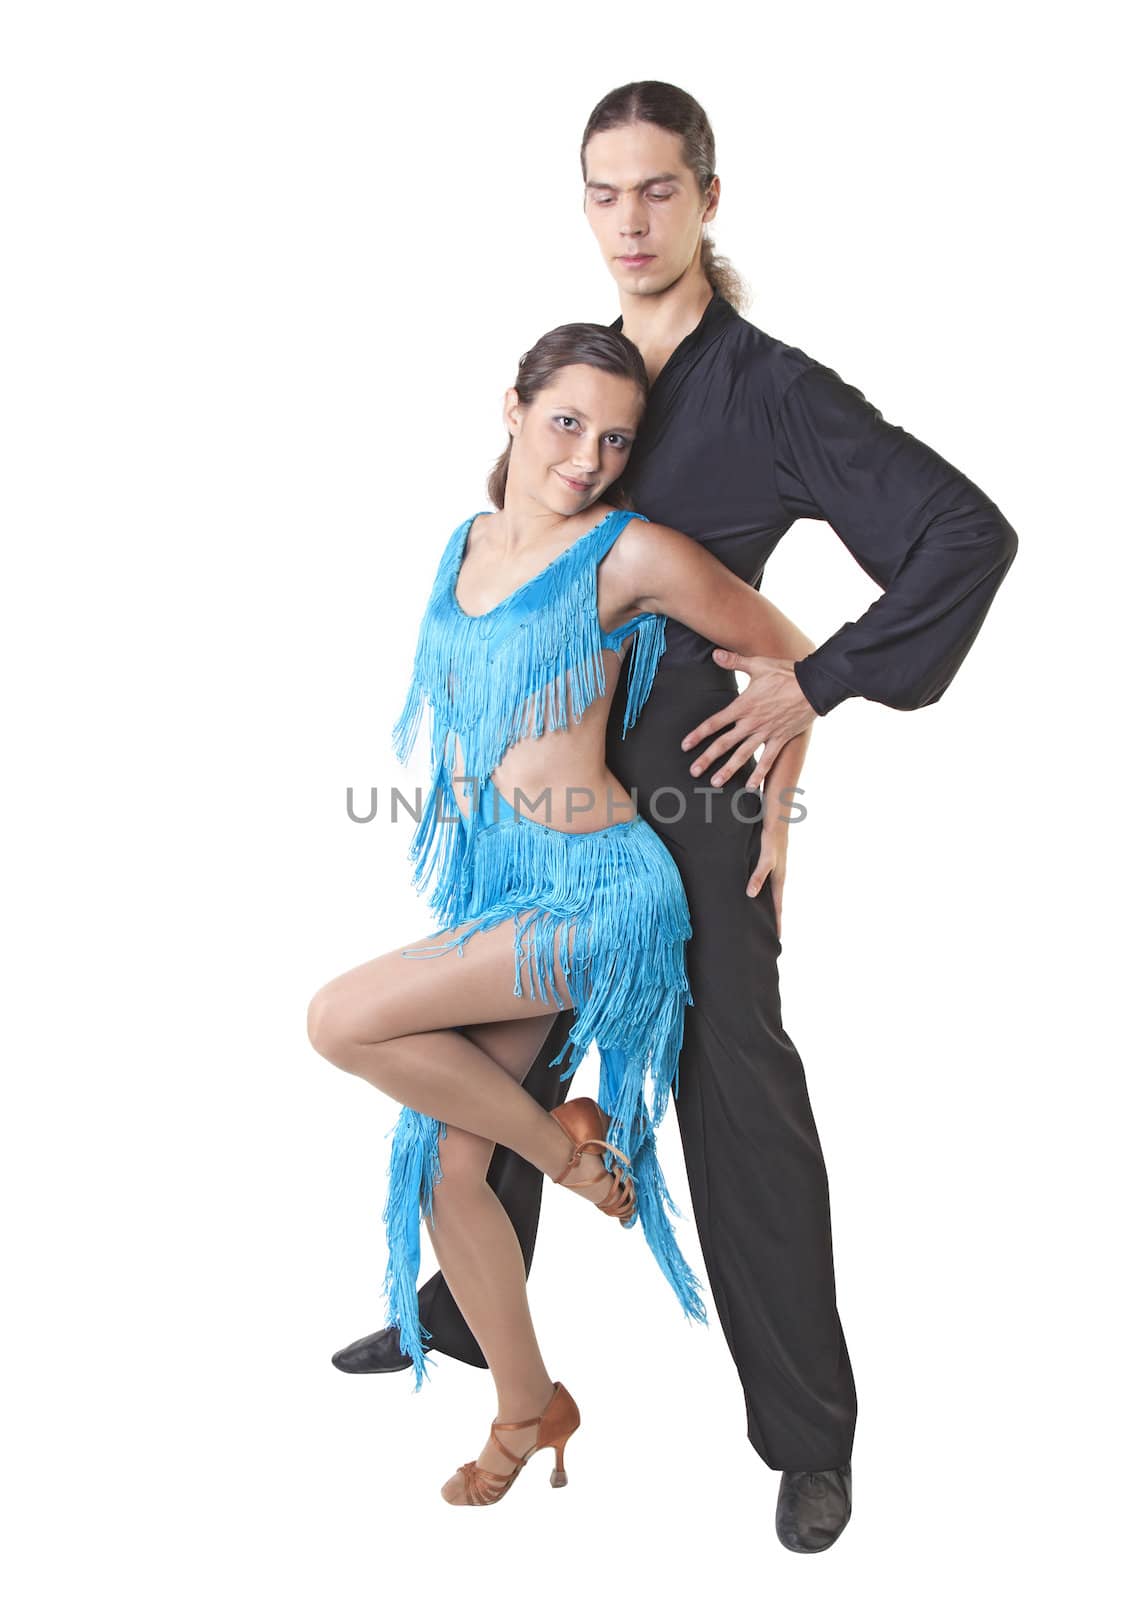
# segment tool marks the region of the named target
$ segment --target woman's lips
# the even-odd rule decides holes
[[[558,476],[576,493],[585,493],[590,487],[589,483],[573,479],[562,473],[558,472]]]

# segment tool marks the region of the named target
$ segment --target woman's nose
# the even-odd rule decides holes
[[[583,436],[577,441],[572,458],[574,465],[581,469],[589,471],[596,471],[599,463],[599,441]]]

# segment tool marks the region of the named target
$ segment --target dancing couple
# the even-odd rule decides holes
[[[574,1397],[546,1368],[525,1292],[545,1176],[644,1238],[686,1317],[707,1321],[700,1284],[676,1237],[655,1134],[670,1101],[675,1105],[701,1250],[718,1316],[744,1388],[749,1442],[782,1477],[774,1522],[782,1544],[800,1553],[828,1549],[849,1520],[856,1391],[836,1303],[827,1178],[800,1057],[782,1026],[777,967],[788,828],[812,724],[850,696],[910,710],[938,700],[968,651],[1018,547],[1014,530],[981,490],[827,367],[743,319],[741,283],[706,234],[721,197],[712,130],[702,107],[680,88],[651,80],[616,88],[593,109],[580,144],[586,214],[621,297],[615,324],[567,323],[543,335],[521,360],[503,406],[509,441],[486,486],[493,510],[466,515],[441,550],[394,739],[403,761],[428,720],[431,768],[410,852],[437,931],[331,980],[310,1001],[308,1036],[324,1058],[372,1083],[403,1107],[393,1133],[386,1207],[388,1325],[335,1354],[344,1372],[413,1371],[419,1389],[432,1350],[491,1371],[498,1408],[484,1447],[441,1486],[449,1503],[480,1507],[501,1500],[533,1453],[553,1448],[552,1484],[565,1483],[564,1448],[581,1421]],[[799,517],[825,518],[884,593],[818,648],[758,591],[767,556]],[[570,1083],[591,1044],[601,1060],[597,1098],[569,1097]],[[417,1287],[423,1222],[441,1270]]]

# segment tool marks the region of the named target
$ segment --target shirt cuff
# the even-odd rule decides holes
[[[844,683],[818,666],[813,652],[808,656],[794,662],[794,674],[801,690],[818,715],[825,715],[846,699],[853,696],[855,692]]]

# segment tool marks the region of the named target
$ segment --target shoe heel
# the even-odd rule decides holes
[[[564,1468],[564,1451],[567,1439],[555,1445],[555,1466],[551,1472],[550,1479],[551,1486],[556,1488],[566,1486],[568,1482],[567,1474]]]

